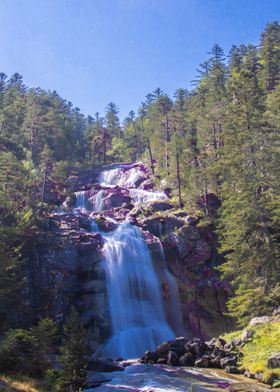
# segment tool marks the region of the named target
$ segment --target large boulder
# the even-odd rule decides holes
[[[211,360],[209,356],[205,355],[202,357],[197,359],[195,362],[194,366],[204,368],[208,368],[210,366]]]
[[[193,354],[190,352],[185,353],[187,354],[182,355],[179,359],[179,365],[184,366],[194,366],[195,359]]]
[[[236,366],[237,362],[236,364],[236,358],[234,357],[226,357],[221,359],[221,366],[222,368],[226,368],[228,366]]]
[[[275,368],[280,368],[280,352],[273,354],[267,361],[267,367],[270,368],[274,369]]]
[[[257,325],[269,323],[272,319],[270,316],[262,316],[260,317],[254,317],[254,318],[250,320],[249,326],[252,327],[256,326]]]
[[[179,358],[178,354],[174,351],[170,350],[172,351],[168,351],[167,358],[167,365],[172,366],[176,366],[178,363]]]

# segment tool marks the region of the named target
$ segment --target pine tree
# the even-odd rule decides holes
[[[264,82],[264,85],[267,91],[272,91],[280,80],[280,66],[279,62],[280,54],[280,26],[279,22],[275,21],[267,24],[265,30],[261,36],[261,49],[260,51],[263,68],[262,74]]]
[[[63,339],[61,349],[61,356],[60,360],[62,367],[61,374],[59,380],[59,390],[67,392],[74,392],[78,391],[85,386],[87,361],[86,357],[87,351],[85,341],[85,332],[79,320],[79,316],[74,307],[71,307],[68,317],[66,318],[63,330]]]

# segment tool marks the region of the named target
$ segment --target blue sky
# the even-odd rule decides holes
[[[86,114],[93,114],[97,111],[102,113],[107,103],[114,101],[120,109],[121,119],[131,110],[135,110],[148,93],[159,87],[172,96],[178,87],[190,88],[190,82],[194,79],[198,65],[208,57],[207,53],[214,43],[218,43],[227,52],[232,44],[249,43],[257,44],[261,32],[268,21],[280,19],[280,0],[0,0],[0,71],[10,74],[17,72],[23,74],[26,85],[55,90],[64,98],[70,100]]]

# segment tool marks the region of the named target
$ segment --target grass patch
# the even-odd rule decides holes
[[[243,354],[239,364],[241,368],[247,369],[251,374],[259,373],[263,373],[264,381],[270,383],[272,378],[276,378],[280,381],[280,367],[275,369],[267,369],[267,361],[270,356],[280,351],[280,322],[271,322],[250,328],[255,332],[253,336],[240,350]],[[228,342],[237,337],[241,337],[242,331],[235,331],[221,336]]]
[[[226,342],[227,343],[228,343],[234,339],[235,338],[240,338],[242,333],[242,331],[238,330],[239,331],[235,331],[228,333],[227,333],[221,336]]]
[[[13,388],[15,388],[21,391],[26,392],[41,392],[43,391],[41,382],[27,376],[21,375],[0,375],[0,381],[7,383],[10,388],[4,389],[0,389],[2,390],[6,390],[7,392]]]

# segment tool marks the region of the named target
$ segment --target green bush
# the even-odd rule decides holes
[[[55,340],[57,332],[57,329],[54,323],[49,319],[42,319],[36,327],[34,327],[30,330],[16,329],[8,331],[0,343],[0,372],[7,373],[8,372],[30,375],[42,376],[44,373],[50,366],[48,355]]]
[[[26,331],[21,329],[15,329],[8,332],[3,340],[0,345],[0,368],[1,372],[8,372],[28,374],[28,375],[41,374],[42,372],[40,363],[39,346],[39,342],[37,338],[30,333],[30,331]]]

